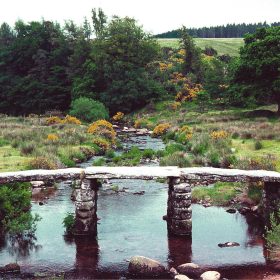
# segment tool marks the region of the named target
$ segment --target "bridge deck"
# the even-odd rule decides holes
[[[219,181],[238,182],[254,181],[273,182],[280,182],[280,173],[271,171],[259,170],[218,169],[220,168],[202,167],[183,168],[171,167],[149,167],[145,166],[141,167],[105,167],[89,167],[84,169],[80,168],[73,168],[53,170],[33,170],[13,172],[6,172],[0,173],[0,184],[15,182],[19,182],[57,180],[67,180],[83,178],[94,179],[143,179],[148,180],[157,178],[178,177],[185,177],[186,179],[199,181],[206,180],[213,182]]]

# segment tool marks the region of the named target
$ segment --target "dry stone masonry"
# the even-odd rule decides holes
[[[264,182],[263,205],[263,210],[264,216],[268,219],[270,214],[279,210],[280,202],[280,173],[271,171],[259,170],[250,170],[224,169],[205,167],[184,168],[170,167],[105,167],[74,168],[54,170],[33,170],[14,172],[8,172],[0,173],[0,185],[13,182],[47,181],[70,180],[79,182],[75,187],[75,194],[73,195],[76,207],[76,215],[75,234],[80,235],[97,234],[97,203],[98,179],[133,179],[152,180],[158,178],[168,178],[169,182],[167,218],[169,233],[176,235],[191,235],[192,224],[191,197],[191,186],[199,184],[204,184],[219,182]]]
[[[191,193],[191,188],[190,184],[184,181],[184,179],[178,177],[176,178],[169,178],[168,202],[167,203],[167,217],[168,229],[171,234],[178,235],[191,235],[192,229],[192,224]]]
[[[97,180],[82,179],[76,184],[75,189],[75,195],[74,193],[76,211],[75,212],[76,216],[75,223],[75,235],[97,235],[97,207],[98,185]]]

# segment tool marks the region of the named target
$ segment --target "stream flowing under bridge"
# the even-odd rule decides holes
[[[53,170],[34,170],[0,173],[0,184],[16,182],[47,181],[56,181],[71,180],[75,181],[74,188],[75,205],[76,209],[75,235],[80,235],[97,234],[97,205],[98,189],[103,179],[131,179],[152,180],[160,178],[168,178],[167,222],[169,233],[176,235],[191,235],[192,227],[191,192],[192,186],[199,185],[206,185],[218,182],[264,182],[263,195],[263,213],[267,219],[271,213],[279,210],[280,200],[280,173],[271,171],[259,170],[252,170],[224,169],[205,167],[182,168],[172,167],[150,167],[142,166],[140,167],[101,167],[73,168]]]

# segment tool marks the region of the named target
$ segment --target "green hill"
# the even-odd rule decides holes
[[[232,56],[238,56],[240,47],[243,46],[243,38],[194,38],[194,40],[197,46],[203,49],[207,46],[211,47],[217,50],[218,54],[220,55],[224,54],[228,54]],[[166,47],[177,48],[179,47],[179,39],[157,39],[159,43],[162,47]]]

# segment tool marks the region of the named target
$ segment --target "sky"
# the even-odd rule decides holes
[[[0,0],[0,22],[6,22],[13,25],[16,20],[21,19],[26,22],[43,19],[57,21],[62,23],[66,20],[72,19],[76,24],[81,24],[85,16],[90,19],[91,9],[101,7],[108,16],[116,15],[134,17],[143,26],[146,31],[156,34],[179,28],[183,25],[187,27],[197,27],[219,25],[230,23],[251,23],[267,21],[268,23],[280,21],[280,0]]]

